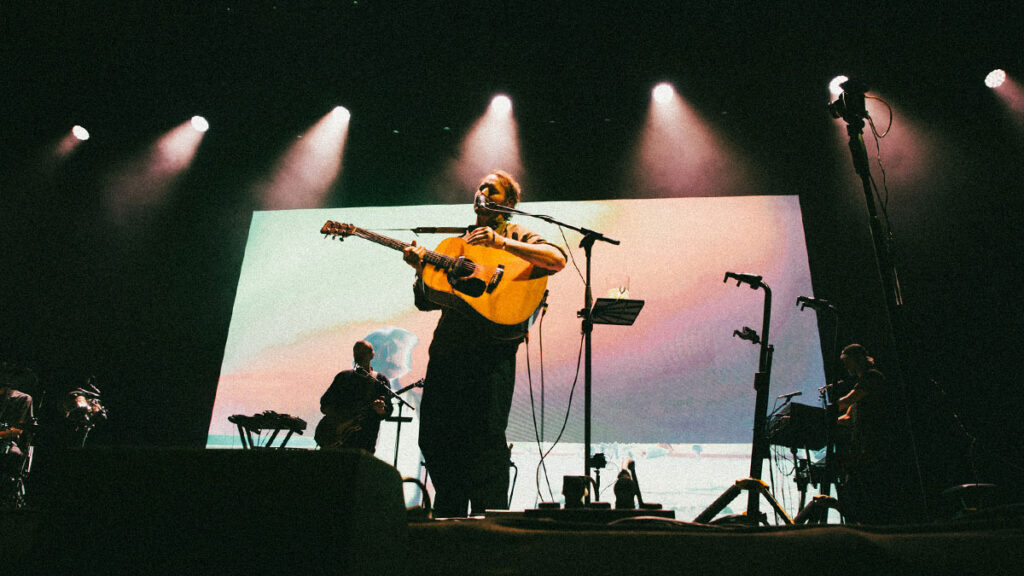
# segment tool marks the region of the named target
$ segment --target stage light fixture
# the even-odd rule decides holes
[[[79,125],[75,125],[72,129],[72,135],[80,141],[85,141],[89,139],[90,135],[87,129]]]
[[[986,86],[992,88],[996,88],[1004,84],[1006,80],[1006,74],[1004,70],[1000,69],[995,69],[986,75],[985,82]]]
[[[209,124],[207,120],[201,116],[196,115],[191,118],[191,124],[193,128],[197,131],[201,133],[205,133],[209,128]]]
[[[665,104],[671,101],[674,93],[674,88],[668,83],[663,82],[654,87],[652,91],[652,96],[656,103]]]
[[[832,96],[839,96],[843,91],[842,84],[850,79],[846,76],[842,75],[834,77],[829,84],[829,90]]]
[[[512,107],[512,101],[507,95],[499,94],[492,99],[491,104],[493,110],[498,113],[507,113],[511,111]]]
[[[351,114],[349,110],[343,106],[337,106],[332,110],[332,114],[338,121],[346,122],[350,120]]]

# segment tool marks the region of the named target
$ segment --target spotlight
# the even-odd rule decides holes
[[[1000,69],[995,69],[986,76],[985,81],[986,86],[992,88],[996,88],[1002,85],[1006,79],[1006,74],[1004,70]]]
[[[674,94],[674,89],[669,83],[659,83],[652,91],[652,96],[655,101],[662,104],[670,102]]]
[[[89,139],[90,135],[87,129],[79,125],[75,125],[72,129],[72,135],[80,141],[84,141]]]
[[[495,112],[502,113],[507,113],[511,111],[512,107],[512,101],[507,95],[497,95],[492,99],[491,104]]]
[[[332,115],[337,119],[341,121],[346,122],[350,119],[351,115],[350,111],[346,108],[342,106],[336,106],[332,111]]]
[[[841,84],[849,80],[848,76],[842,75],[834,77],[829,84],[829,89],[830,93],[834,96],[839,96],[843,91]]]
[[[191,118],[191,124],[194,129],[199,132],[204,133],[209,129],[209,124],[207,120],[201,116],[196,115]]]
[[[836,100],[829,103],[827,107],[831,115],[837,119],[841,118],[849,123],[866,118],[867,114],[865,106],[865,94],[869,88],[864,82],[854,79],[848,79],[839,84],[840,92]]]

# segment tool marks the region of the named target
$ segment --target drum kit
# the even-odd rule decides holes
[[[103,405],[100,398],[100,391],[95,385],[91,376],[85,385],[89,388],[81,387],[71,391],[65,397],[62,405],[65,419],[71,426],[75,435],[77,444],[83,447],[90,431],[98,424],[107,419],[107,410]]]

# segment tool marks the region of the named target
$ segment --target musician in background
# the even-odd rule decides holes
[[[338,373],[330,386],[320,399],[320,408],[325,417],[317,427],[316,439],[321,448],[361,448],[371,453],[375,452],[381,420],[390,415],[393,409],[390,398],[383,388],[390,389],[390,382],[386,376],[373,370],[371,363],[374,356],[373,346],[362,339],[353,345],[354,369]]]
[[[846,369],[855,380],[852,389],[838,400],[838,424],[850,430],[849,452],[841,457],[845,472],[841,496],[845,514],[849,520],[867,524],[891,524],[901,517],[898,456],[896,448],[899,444],[897,428],[897,398],[894,388],[880,371],[876,369],[874,360],[861,344],[851,344],[842,350],[841,359]]]
[[[34,374],[24,369],[17,369],[6,364],[0,366],[0,508],[11,495],[9,490],[16,489],[25,468],[26,454],[31,441],[27,432],[34,420],[32,396],[13,388],[15,383],[20,378],[29,377],[34,380]]]
[[[434,512],[436,517],[464,517],[471,503],[473,514],[478,515],[487,509],[507,509],[510,451],[505,435],[515,384],[516,355],[521,340],[499,340],[492,337],[477,323],[455,308],[443,308],[429,350],[429,358],[420,410],[419,444],[435,489]],[[521,198],[520,186],[508,172],[494,171],[483,178],[474,196],[476,222],[462,238],[469,244],[505,251],[527,261],[545,273],[552,274],[562,269],[567,261],[564,251],[523,226],[510,223],[508,216],[486,208],[478,199],[513,208]],[[405,251],[404,260],[418,271],[414,291],[416,307],[421,310],[435,310],[440,308],[426,298],[423,280],[423,258],[426,251],[414,242]]]

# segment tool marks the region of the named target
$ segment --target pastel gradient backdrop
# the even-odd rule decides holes
[[[794,196],[732,197],[525,203],[519,208],[597,231],[622,242],[619,246],[598,242],[593,250],[592,279],[595,299],[629,277],[629,297],[646,301],[633,326],[596,325],[593,335],[593,449],[607,453],[610,463],[602,482],[609,488],[619,466],[634,458],[645,495],[679,511],[683,519],[700,511],[735,479],[747,476],[759,347],[732,335],[746,325],[761,333],[765,292],[723,281],[726,271],[761,275],[774,292],[770,335],[774,350],[771,397],[801,390],[800,402],[816,405],[824,376],[815,312],[796,307],[797,296],[813,296],[798,198]],[[372,334],[381,342],[375,367],[389,374],[397,388],[424,376],[436,313],[415,310],[411,290],[414,274],[397,251],[354,237],[341,242],[324,239],[318,232],[328,218],[433,248],[444,236],[415,234],[402,230],[420,226],[463,226],[474,219],[471,206],[437,205],[254,212],[240,277],[208,437],[208,447],[241,448],[236,429],[227,417],[271,410],[305,419],[310,430],[288,442],[290,447],[313,448],[312,431],[320,417],[318,400],[338,371],[351,367],[351,344]],[[520,349],[516,389],[508,432],[518,472],[513,509],[531,508],[538,500],[559,500],[562,474],[583,474],[583,373],[577,375],[584,290],[583,279],[571,262],[549,281],[549,310]],[[396,459],[396,425],[384,423],[376,456],[397,464],[404,476],[421,476],[415,412],[403,411],[415,419],[402,427]],[[517,216],[517,220],[568,250],[583,273],[586,259],[577,232],[559,229],[540,220]],[[565,432],[547,462],[552,494],[538,471],[538,435],[545,451],[556,438],[569,409]],[[793,492],[791,478],[776,479],[776,489]],[[418,406],[419,389],[403,395],[412,406]]]

